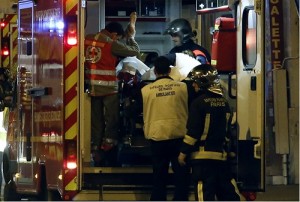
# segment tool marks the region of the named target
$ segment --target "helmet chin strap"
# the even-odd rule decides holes
[[[223,91],[220,85],[213,85],[209,87],[208,88],[207,90],[213,93],[218,94],[223,96]]]

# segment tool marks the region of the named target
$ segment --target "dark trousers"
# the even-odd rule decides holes
[[[170,162],[174,173],[174,179],[175,191],[173,200],[180,201],[188,201],[189,182],[190,182],[189,176],[190,170],[188,166],[180,166],[177,159],[179,154],[180,147],[182,143],[182,139],[172,139],[174,140],[156,141],[151,140],[151,148],[153,164],[153,188],[150,200],[155,201],[162,201],[166,200],[166,187],[168,180],[168,173]]]
[[[213,201],[217,199],[219,201],[239,201],[243,198],[239,192],[237,185],[233,177],[231,172],[229,163],[225,161],[215,160],[202,160],[199,163],[192,166],[192,179],[195,185],[195,193],[197,201]]]
[[[116,140],[120,139],[119,138],[119,115],[120,111],[119,106],[119,98],[118,94],[112,94],[114,95],[102,96],[92,96],[91,99],[91,136],[93,144],[97,146],[100,146],[103,140],[103,138],[108,138]]]

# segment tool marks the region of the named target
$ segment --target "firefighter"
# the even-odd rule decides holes
[[[85,74],[88,87],[88,91],[91,98],[91,126],[92,148],[92,153],[95,166],[101,166],[106,163],[102,160],[110,151],[115,150],[119,140],[119,109],[120,103],[118,93],[118,85],[116,73],[116,67],[119,60],[128,56],[135,56],[139,57],[140,52],[139,47],[134,38],[135,36],[135,24],[137,16],[136,11],[130,14],[130,21],[125,31],[120,23],[114,22],[107,24],[105,28],[95,35],[88,35],[85,40],[86,48],[86,69]],[[121,41],[125,36],[126,44]],[[113,164],[116,161],[110,160]]]
[[[164,34],[169,34],[172,38],[173,41],[175,45],[175,47],[170,50],[169,53],[180,53],[189,50],[193,51],[194,54],[197,60],[203,64],[210,64],[211,60],[211,57],[209,52],[203,47],[195,43],[193,39],[195,36],[195,31],[193,32],[191,25],[186,19],[181,18],[173,20],[165,31]]]
[[[211,60],[211,56],[210,54],[205,48],[194,42],[194,38],[196,35],[196,31],[193,31],[191,25],[188,20],[181,18],[173,20],[170,24],[169,24],[167,29],[165,30],[164,34],[169,34],[172,38],[173,41],[175,45],[169,52],[170,56],[171,55],[175,53],[188,53],[191,51],[193,52],[193,56],[202,64],[210,64]],[[189,99],[189,105],[196,95],[194,91],[194,89],[191,82],[186,80],[182,80],[187,84],[188,89]]]
[[[188,199],[189,170],[188,166],[181,167],[178,162],[177,158],[182,140],[186,130],[186,125],[188,109],[187,100],[187,88],[185,83],[173,80],[169,75],[170,71],[170,62],[165,56],[160,56],[155,60],[154,69],[156,76],[156,80],[142,88],[143,117],[144,119],[144,130],[145,138],[150,140],[150,145],[152,157],[153,169],[153,188],[150,200],[157,200],[162,201],[166,200],[166,186],[168,179],[168,173],[170,162],[174,171],[175,189],[174,200],[180,200],[187,201]]]
[[[223,96],[222,89],[219,82],[218,73],[216,69],[210,65],[206,64],[195,67],[188,76],[193,82],[193,86],[198,93],[198,97],[194,99],[189,110],[187,126],[187,133],[184,138],[178,160],[181,165],[185,165],[187,156],[189,156],[192,169],[192,179],[195,184],[195,190],[196,199],[200,201],[214,201],[215,197],[221,201],[238,201],[242,199],[237,187],[236,183],[232,175],[230,165],[228,159],[229,158],[231,133],[230,134],[231,122],[231,111],[228,102]]]

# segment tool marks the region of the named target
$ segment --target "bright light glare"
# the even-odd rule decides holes
[[[69,169],[73,169],[77,168],[77,163],[75,162],[69,161],[71,162],[67,162],[67,168]]]
[[[68,45],[76,45],[77,43],[77,38],[75,37],[68,37],[67,42]]]
[[[64,28],[64,22],[60,21],[59,20],[56,24],[56,28],[59,30],[63,30]]]
[[[3,54],[4,56],[8,56],[9,55],[9,51],[7,50],[3,50]]]

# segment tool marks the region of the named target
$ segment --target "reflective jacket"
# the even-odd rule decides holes
[[[194,99],[190,107],[188,120],[187,125],[187,133],[184,138],[184,142],[180,152],[187,154],[191,154],[191,159],[194,163],[199,160],[204,159],[219,160],[223,161],[227,160],[227,155],[229,147],[229,142],[231,138],[230,128],[231,124],[231,111],[229,105],[227,101],[223,96],[207,91],[205,93],[200,95]]]
[[[90,93],[93,96],[102,96],[117,93],[118,88],[117,84],[116,67],[118,61],[121,57],[134,56],[139,56],[139,48],[137,44],[133,38],[127,41],[127,45],[117,41],[114,35],[110,33],[106,30],[100,30],[102,31],[95,35],[87,35],[85,42],[85,55],[86,59],[85,68],[85,83],[88,84]]]
[[[170,139],[183,138],[186,131],[186,124],[188,112],[187,97],[187,88],[185,83],[172,80],[169,76],[159,78],[154,82],[143,87],[142,90],[143,107],[144,127],[144,132],[146,139],[150,139],[155,141],[170,140]]]

